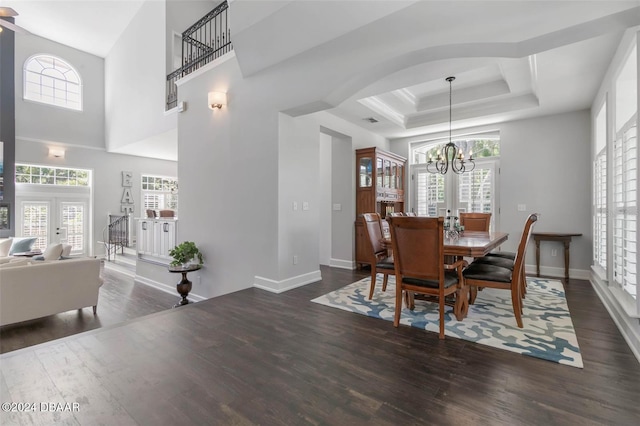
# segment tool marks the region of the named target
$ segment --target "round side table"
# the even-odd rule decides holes
[[[187,275],[188,272],[193,272],[201,269],[201,265],[191,265],[185,268],[183,267],[173,267],[171,266],[167,269],[172,273],[181,273],[182,277],[181,281],[176,285],[177,291],[182,298],[177,304],[173,306],[174,308],[185,305],[190,303],[187,298],[188,295],[192,288],[192,282],[188,280]]]

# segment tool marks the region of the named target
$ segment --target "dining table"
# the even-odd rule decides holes
[[[508,233],[500,232],[463,231],[455,238],[444,237],[444,247],[445,263],[453,263],[458,259],[465,257],[471,257],[475,258],[484,256],[493,250],[498,247],[508,239]],[[475,300],[475,295],[478,289],[474,287],[469,290],[473,294],[472,299],[458,300],[454,297],[453,299],[446,298],[445,304],[455,307],[454,311],[458,310],[461,314],[456,319],[461,320],[467,315],[468,309],[468,300]],[[387,248],[389,255],[392,255],[392,243],[390,235],[385,235],[381,241],[383,245]],[[428,295],[425,299],[432,300]]]
[[[445,256],[467,257],[471,257],[475,258],[484,256],[505,242],[508,238],[508,233],[500,232],[462,231],[457,238],[444,237],[444,252]],[[389,249],[392,248],[391,240],[390,236],[385,236],[382,240],[383,245]]]

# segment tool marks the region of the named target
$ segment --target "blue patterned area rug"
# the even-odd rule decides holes
[[[523,309],[523,330],[517,327],[511,304],[510,291],[487,288],[479,292],[475,304],[470,305],[468,315],[463,321],[457,321],[450,306],[445,314],[445,335],[567,365],[583,368],[582,358],[568,308],[562,283],[558,281],[527,277],[528,287]],[[312,300],[320,304],[393,322],[395,300],[395,278],[390,276],[386,292],[382,292],[382,275],[378,274],[375,293],[372,300],[367,300],[370,278],[366,278]],[[416,300],[414,312],[404,307],[401,314],[401,324],[407,325],[438,333],[438,304]]]

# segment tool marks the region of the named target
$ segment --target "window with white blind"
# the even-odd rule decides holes
[[[35,55],[26,60],[24,67],[24,99],[80,111],[82,110],[82,86],[79,74],[70,64],[59,58],[49,55]]]
[[[435,158],[443,144],[447,142],[439,141],[418,145],[412,149],[411,158],[414,162],[411,167],[413,183],[412,192],[412,207],[418,215],[431,216],[445,216],[448,208],[454,214],[461,212],[492,212],[492,229],[496,229],[497,211],[497,195],[495,189],[497,185],[497,176],[500,148],[498,135],[483,134],[475,137],[468,136],[460,140],[453,140],[466,152],[472,152],[476,161],[474,170],[460,175],[450,172],[445,175],[428,173],[426,162],[430,156]]]
[[[606,276],[607,266],[607,147],[607,125],[606,121],[607,109],[606,101],[600,109],[596,117],[594,133],[595,137],[595,160],[593,166],[593,204],[594,208],[593,227],[593,256],[594,266],[601,267],[604,276]]]
[[[606,190],[607,184],[606,147],[596,157],[593,174],[594,178],[594,238],[593,243],[594,265],[598,265],[606,274],[607,266],[607,197]]]
[[[46,249],[49,239],[49,232],[50,204],[47,202],[30,202],[22,204],[22,236],[38,237],[36,241],[32,247],[32,249],[39,249],[43,251]]]
[[[610,206],[612,211],[612,279],[615,285],[619,286],[626,294],[637,300],[637,184],[638,166],[637,143],[637,88],[637,48],[635,44],[630,50],[624,64],[615,78],[615,121],[615,137],[614,141],[610,175],[612,181],[612,202]]]
[[[637,254],[636,230],[637,226],[637,136],[636,115],[634,115],[616,135],[614,144],[613,173],[613,194],[614,207],[613,230],[613,276],[614,282],[635,299],[636,298]]]
[[[178,182],[176,178],[168,177],[146,175],[142,175],[141,183],[142,195],[141,199],[143,199],[144,209],[158,210],[171,209],[177,212],[178,206]]]

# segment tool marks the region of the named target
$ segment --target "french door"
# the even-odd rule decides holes
[[[88,240],[87,236],[88,226],[88,200],[68,199],[57,197],[29,197],[17,198],[17,218],[20,234],[24,236],[38,236],[34,248],[45,249],[48,244],[57,243],[70,244],[72,248],[71,254],[88,254]]]
[[[454,215],[463,212],[477,212],[492,213],[491,220],[491,230],[497,229],[499,217],[499,202],[497,193],[499,168],[497,160],[476,160],[476,165],[473,171],[458,175],[450,171],[446,175],[428,173],[425,164],[412,165],[412,208],[419,216],[446,216],[448,209]]]

